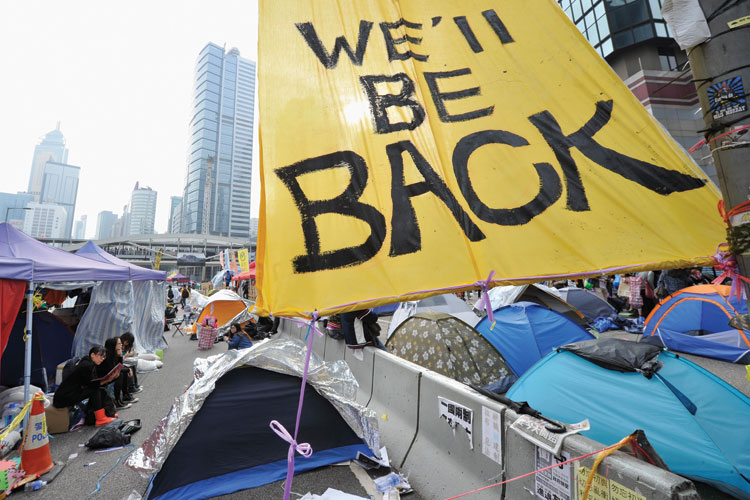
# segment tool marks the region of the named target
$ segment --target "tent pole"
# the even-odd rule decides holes
[[[26,320],[25,345],[24,379],[24,401],[28,402],[30,398],[31,358],[32,350],[32,336],[33,302],[34,285],[33,281],[29,281],[26,293],[26,311],[27,315]]]

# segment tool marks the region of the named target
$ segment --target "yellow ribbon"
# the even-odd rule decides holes
[[[10,432],[20,425],[27,413],[30,409],[32,403],[31,399],[21,410],[15,417],[12,421],[0,434],[0,441],[6,438]]]
[[[583,495],[581,496],[581,500],[586,500],[596,472],[599,465],[604,459],[615,451],[625,446],[633,441],[634,437],[632,434],[625,437],[613,447],[605,451],[598,454],[588,475]]]

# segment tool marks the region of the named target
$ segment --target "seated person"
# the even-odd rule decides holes
[[[127,371],[121,366],[120,370],[116,370],[116,376],[113,380],[113,393],[116,409],[125,409],[130,407],[132,403],[138,402],[138,399],[131,396],[127,386]],[[97,367],[97,371],[100,377],[104,377],[123,362],[122,351],[122,343],[119,337],[115,337],[108,339],[105,343],[105,348],[107,351],[107,359]]]
[[[143,388],[138,384],[137,373],[137,353],[134,349],[134,334],[127,332],[120,336],[122,344],[123,360],[123,364],[127,367],[128,371],[127,375],[128,379],[128,389],[131,394],[141,392]]]
[[[243,349],[252,347],[253,343],[248,333],[244,332],[238,323],[234,323],[230,326],[230,330],[225,338],[228,342],[228,349]]]
[[[115,418],[106,416],[102,398],[107,394],[100,388],[114,380],[114,377],[107,378],[99,380],[96,369],[107,357],[107,350],[102,345],[95,345],[89,350],[89,355],[78,361],[73,370],[61,383],[54,395],[53,406],[57,408],[67,408],[88,398],[88,411],[94,413],[96,426],[104,425],[112,422]]]

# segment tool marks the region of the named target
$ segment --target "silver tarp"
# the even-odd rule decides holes
[[[251,348],[240,350],[230,350],[220,355],[196,359],[194,363],[194,382],[175,402],[166,416],[162,418],[148,438],[127,459],[127,466],[147,477],[158,472],[166,459],[206,399],[213,390],[218,379],[231,370],[242,365],[254,366],[280,373],[302,377],[307,349],[305,344],[296,339],[275,339],[258,342]],[[362,438],[373,452],[377,453],[380,448],[377,418],[374,411],[358,404],[354,400],[358,384],[344,360],[325,363],[312,352],[308,374],[308,383],[320,394],[327,398],[357,435]],[[304,436],[299,436],[300,442],[304,442]]]

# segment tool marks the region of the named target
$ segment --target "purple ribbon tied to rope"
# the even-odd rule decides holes
[[[490,329],[494,328],[494,314],[489,295],[489,286],[495,274],[495,270],[492,270],[487,279],[488,280],[476,282],[475,285],[480,287],[482,292],[481,302],[480,309],[486,312],[489,319],[491,325]]]
[[[308,330],[306,338],[307,342],[307,351],[301,384],[300,394],[293,437],[282,424],[275,420],[270,422],[269,427],[280,437],[289,443],[287,476],[285,481],[284,500],[290,500],[291,487],[294,473],[295,452],[306,458],[310,457],[313,451],[309,443],[298,443],[297,438],[304,399],[307,378],[312,350],[312,345],[316,334],[310,335],[312,330],[322,336],[323,334],[316,329],[315,324],[318,318],[318,312],[314,311],[311,319],[308,325]]]
[[[276,420],[270,422],[269,426],[277,435],[290,444],[288,452],[288,469],[287,473],[289,478],[293,473],[295,452],[306,458],[311,457],[313,450],[309,443],[297,443],[296,441],[283,425]]]

